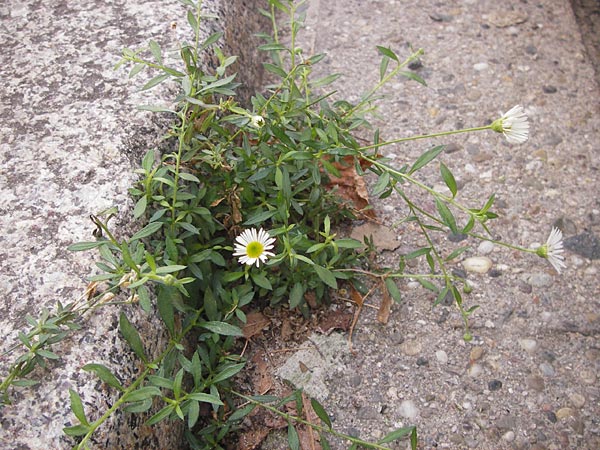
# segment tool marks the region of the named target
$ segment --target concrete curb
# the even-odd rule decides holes
[[[70,244],[91,239],[92,225],[87,216],[114,205],[119,207],[121,215],[110,224],[118,235],[129,235],[132,204],[126,192],[134,180],[133,169],[142,154],[156,146],[165,129],[152,114],[135,110],[135,105],[165,102],[172,98],[166,86],[144,93],[138,92],[141,80],[127,81],[125,71],[112,71],[123,47],[139,48],[152,38],[165,48],[176,48],[176,42],[187,34],[184,7],[175,0],[48,2],[10,0],[0,7],[1,85],[0,96],[0,191],[3,199],[0,223],[3,233],[0,237],[0,306],[4,312],[0,324],[4,339],[0,347],[2,353],[17,342],[17,332],[26,326],[24,315],[38,316],[43,307],[53,309],[58,299],[65,305],[80,296],[86,285],[85,278],[94,271],[94,252],[70,254],[66,249]],[[118,335],[118,308],[107,308],[81,321],[83,329],[53,349],[62,358],[44,370],[36,369],[31,378],[42,380],[37,387],[12,390],[13,405],[0,408],[0,448],[22,449],[69,449],[74,443],[62,433],[62,428],[76,421],[69,408],[69,387],[80,393],[89,418],[97,419],[117,398],[96,377],[81,370],[82,365],[93,362],[102,363],[114,369],[118,377],[125,382],[139,370],[130,351]],[[246,84],[245,96],[260,86],[262,74],[256,51],[257,39],[252,34],[264,30],[264,18],[258,12],[261,0],[204,0],[204,9],[219,18],[205,23],[206,36],[219,29],[224,31],[225,53],[239,55],[239,79]],[[94,442],[96,448],[181,448],[181,426],[167,423],[151,428],[143,426],[144,417],[119,413],[97,432]],[[157,353],[166,341],[155,318],[144,316],[133,308],[126,313],[135,320],[150,353]],[[3,377],[16,355],[4,355],[1,359]]]

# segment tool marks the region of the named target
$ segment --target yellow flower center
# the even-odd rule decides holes
[[[248,257],[253,258],[257,258],[263,253],[264,249],[264,248],[263,244],[257,241],[251,241],[246,247],[246,253]]]

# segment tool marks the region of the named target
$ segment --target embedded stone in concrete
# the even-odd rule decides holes
[[[276,375],[292,384],[297,388],[302,388],[306,394],[320,401],[325,401],[329,396],[329,391],[326,384],[327,379],[333,375],[338,367],[342,365],[339,360],[340,356],[349,354],[349,348],[346,338],[338,333],[333,333],[329,336],[313,334],[305,346],[314,348],[302,349],[295,353],[280,367],[276,371]]]
[[[190,40],[184,7],[176,0],[50,2],[7,0],[0,5],[0,80],[0,193],[3,200],[0,209],[0,298],[2,339],[0,354],[18,342],[16,333],[26,326],[25,315],[38,316],[43,307],[52,309],[59,299],[64,305],[80,297],[86,286],[85,278],[94,271],[95,252],[71,253],[65,249],[74,242],[91,240],[94,227],[87,216],[112,206],[118,206],[121,214],[109,223],[118,237],[131,235],[131,203],[126,192],[134,180],[133,169],[142,154],[157,145],[166,128],[166,118],[160,124],[156,115],[134,109],[139,104],[169,104],[173,89],[166,84],[144,93],[138,91],[146,74],[141,74],[139,79],[127,80],[127,70],[113,71],[123,47],[140,48],[153,38],[165,49],[176,49],[178,39]],[[12,389],[13,405],[0,408],[0,448],[51,449],[71,448],[75,441],[62,434],[63,427],[77,422],[69,409],[69,387],[80,393],[89,419],[97,419],[117,397],[94,376],[80,369],[87,363],[102,363],[112,368],[125,385],[140,369],[118,334],[118,307],[100,309],[81,321],[83,329],[52,349],[62,357],[44,370],[36,369],[29,378],[42,380],[37,387]],[[218,17],[203,24],[204,37],[222,29],[226,53],[240,55],[236,68],[246,96],[261,83],[261,69],[256,51],[258,40],[252,35],[269,27],[258,11],[261,0],[203,0],[204,12]],[[182,430],[178,423],[165,422],[153,428],[143,426],[144,417],[119,413],[99,429],[92,444],[93,448],[180,448]],[[157,320],[131,308],[126,314],[137,324],[149,354],[157,354],[167,341]],[[0,356],[0,377],[4,377],[16,355],[10,354]],[[206,67],[215,63],[207,53]]]

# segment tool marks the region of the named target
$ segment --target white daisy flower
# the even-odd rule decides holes
[[[251,265],[256,263],[257,268],[261,262],[265,262],[268,256],[274,256],[273,252],[268,252],[274,247],[275,238],[270,238],[268,233],[262,229],[258,230],[253,228],[244,231],[236,239],[233,256],[238,256],[239,262],[243,264]]]
[[[265,125],[265,121],[263,117],[259,115],[252,115],[250,118],[250,125],[256,128],[261,128]]]
[[[555,227],[553,227],[545,244],[536,249],[536,254],[539,256],[548,260],[559,274],[562,269],[566,268],[564,261],[563,250],[563,236],[561,230]]]
[[[528,120],[523,108],[521,106],[517,105],[504,114],[503,116],[492,123],[491,129],[499,133],[503,133],[509,143],[516,144],[524,143],[528,139],[529,129]]]

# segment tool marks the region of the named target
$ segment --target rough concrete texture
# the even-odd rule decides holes
[[[597,374],[600,367],[598,259],[580,242],[596,243],[600,232],[600,189],[597,176],[600,165],[600,90],[594,79],[592,55],[586,51],[571,5],[565,1],[480,1],[310,0],[304,44],[309,54],[325,52],[329,58],[316,77],[335,72],[344,74],[333,86],[339,97],[356,100],[379,80],[376,45],[389,46],[401,56],[407,56],[411,48],[425,48],[425,56],[411,68],[428,82],[427,88],[402,78],[390,83],[375,123],[381,130],[382,140],[489,123],[516,104],[523,105],[531,123],[531,140],[520,146],[511,146],[493,132],[387,147],[382,152],[399,167],[413,161],[432,144],[448,144],[441,158],[454,173],[460,187],[459,200],[471,206],[497,192],[496,210],[502,218],[490,224],[497,237],[524,246],[545,241],[553,224],[561,227],[569,244],[566,254],[567,268],[560,276],[542,259],[471,240],[456,243],[457,236],[436,236],[449,251],[463,244],[472,248],[464,257],[489,258],[493,265],[484,274],[468,271],[458,262],[449,267],[468,278],[475,291],[465,298],[466,306],[481,305],[472,318],[473,341],[465,344],[460,316],[450,303],[431,308],[435,297],[412,279],[398,282],[404,301],[394,306],[387,326],[376,322],[376,309],[364,307],[353,338],[355,356],[330,363],[324,358],[302,359],[304,366],[326,373],[324,406],[334,418],[335,429],[374,441],[398,426],[417,425],[421,448],[473,449],[600,449],[600,395]],[[380,264],[396,265],[398,253],[408,253],[424,243],[414,241],[415,229],[408,223],[397,228],[400,250],[380,253]],[[372,201],[380,220],[389,226],[408,215],[406,206],[394,198]],[[429,185],[444,190],[436,163],[419,175]],[[434,203],[405,185],[407,194],[421,199],[426,210],[435,211]],[[333,307],[352,312],[354,307],[342,301]],[[293,381],[304,369],[296,364],[296,372],[284,376]],[[285,449],[285,443],[263,445],[263,449]],[[415,272],[426,271],[424,263],[407,267]],[[407,442],[391,444],[393,449],[405,449]],[[327,347],[334,334],[321,342],[322,349]],[[333,448],[348,448],[337,440]],[[369,303],[377,307],[379,299],[370,298]],[[598,34],[585,37],[597,41]]]
[[[112,71],[123,47],[139,48],[153,38],[165,49],[176,49],[177,39],[189,39],[184,7],[175,0],[110,1],[71,1],[7,0],[0,5],[0,193],[2,200],[0,219],[0,296],[2,353],[17,342],[17,331],[26,327],[25,314],[37,317],[43,307],[52,309],[58,300],[65,304],[80,298],[86,285],[85,278],[94,271],[94,252],[70,254],[65,248],[72,243],[94,239],[88,215],[118,205],[121,214],[110,223],[118,237],[129,235],[131,202],[126,191],[134,182],[133,170],[142,154],[155,146],[166,129],[166,119],[158,125],[153,114],[134,110],[137,105],[166,103],[172,98],[166,85],[145,93],[138,92],[144,78],[127,81],[127,71]],[[125,384],[139,368],[117,332],[118,307],[104,308],[81,321],[83,330],[53,349],[62,358],[30,376],[42,381],[37,387],[10,391],[14,404],[0,409],[0,449],[69,449],[75,442],[62,434],[62,427],[77,422],[69,409],[69,387],[80,393],[89,419],[97,419],[116,399],[94,376],[81,370],[82,365],[92,362],[107,364]],[[206,22],[203,30],[205,37],[217,30],[225,30],[226,53],[240,55],[240,79],[249,86],[247,92],[260,83],[261,69],[254,50],[257,43],[252,34],[264,28],[254,0],[204,0],[204,11],[219,18]],[[165,423],[152,429],[141,425],[142,417],[123,414],[101,427],[94,440],[95,448],[180,448],[181,429]],[[137,324],[150,354],[156,354],[165,343],[165,336],[157,335],[162,326],[132,309],[126,312]],[[15,354],[1,355],[1,376],[5,375]]]

